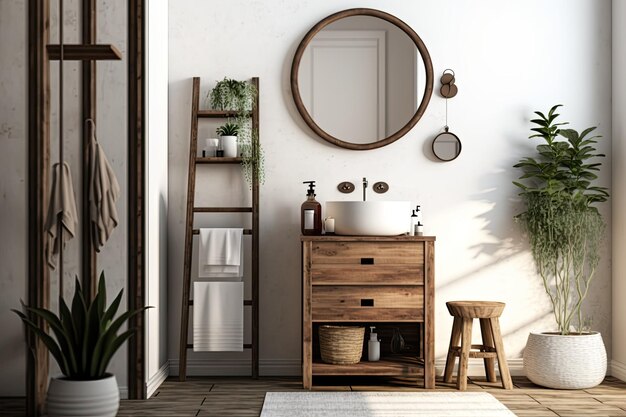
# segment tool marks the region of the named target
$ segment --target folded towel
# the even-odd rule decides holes
[[[193,309],[193,345],[194,351],[243,351],[243,332],[244,328],[243,317],[243,302],[244,286],[243,282],[194,282]]]
[[[199,247],[199,262],[198,273],[199,277],[207,278],[212,277],[222,277],[239,278],[243,277],[243,228],[201,228],[199,234],[200,238]]]
[[[119,197],[120,193],[120,187],[113,170],[108,161],[102,148],[96,139],[95,132],[95,124],[92,123],[92,134],[90,142],[90,167],[91,171],[90,176],[89,198],[90,204],[90,217],[92,224],[92,235],[94,248],[99,252],[109,238],[114,228],[118,225],[119,221],[117,210],[115,204]]]
[[[59,163],[53,165],[53,176],[51,194],[45,226],[46,233],[48,240],[46,255],[48,265],[54,270],[56,267],[57,256],[61,250],[61,246],[65,247],[66,242],[75,236],[78,220],[77,211],[70,168],[66,161],[61,164]],[[59,220],[61,221],[62,231],[62,239],[58,237]]]

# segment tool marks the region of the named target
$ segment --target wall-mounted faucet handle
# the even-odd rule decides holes
[[[366,191],[368,184],[367,178],[363,177],[363,201],[366,201]]]
[[[373,190],[377,193],[381,194],[386,193],[389,189],[389,185],[385,182],[381,182],[383,181],[379,182],[376,182],[373,187]]]
[[[346,194],[351,193],[355,190],[355,186],[352,182],[345,181],[338,184],[337,189],[341,192]]]

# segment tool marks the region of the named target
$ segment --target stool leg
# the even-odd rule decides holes
[[[448,383],[451,382],[452,373],[453,371],[456,357],[456,353],[455,348],[460,346],[461,329],[462,325],[462,319],[458,317],[454,317],[453,325],[451,335],[449,349],[447,356],[444,375],[444,382]]]
[[[480,324],[483,346],[488,347],[494,348],[493,338],[490,325],[488,319],[480,319]],[[495,358],[484,358],[484,364],[487,380],[490,382],[496,382],[495,365]]]
[[[500,374],[502,381],[502,385],[504,389],[513,389],[513,386],[507,362],[502,339],[501,334],[499,322],[498,317],[489,319],[492,334],[494,341],[496,351],[497,355],[498,363]]]
[[[462,318],[462,329],[461,352],[459,362],[457,382],[457,389],[462,391],[466,390],[467,384],[467,375],[469,355],[471,347],[472,325],[472,318]]]

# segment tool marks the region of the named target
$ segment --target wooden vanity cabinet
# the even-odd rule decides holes
[[[311,389],[314,376],[398,376],[423,378],[425,388],[430,389],[435,387],[434,350],[434,237],[423,236],[362,237],[361,236],[302,236],[302,293],[303,317],[302,340],[303,344],[302,367],[304,388]],[[384,335],[381,345],[381,361],[367,362],[367,341],[370,333],[366,330],[362,360],[356,365],[334,365],[323,363],[319,357],[317,330],[321,324],[339,324],[367,326],[376,326],[380,336]],[[393,327],[400,327],[407,342],[413,340],[419,345],[402,354],[391,354],[388,348]]]

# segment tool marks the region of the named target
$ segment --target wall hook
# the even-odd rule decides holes
[[[455,75],[454,71],[450,69],[446,69],[443,73],[442,77],[440,79],[441,84],[440,93],[443,97],[447,99],[452,98],[456,96],[458,92],[458,88],[455,83]]]

